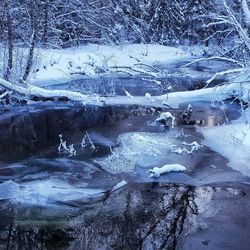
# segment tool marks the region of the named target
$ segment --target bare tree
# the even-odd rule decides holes
[[[7,43],[8,47],[7,62],[6,73],[5,71],[4,78],[7,80],[9,80],[11,75],[11,73],[13,66],[13,46],[14,48],[13,41],[13,32],[12,17],[10,11],[9,0],[4,0],[4,8],[7,18]]]

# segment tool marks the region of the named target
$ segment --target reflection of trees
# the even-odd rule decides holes
[[[169,184],[153,184],[152,187],[149,183],[147,186],[143,185],[137,185],[134,187],[129,187],[114,198],[114,194],[109,197],[99,211],[97,215],[88,222],[87,221],[78,227],[79,234],[75,235],[76,240],[74,241],[71,249],[74,249],[81,245],[83,249],[97,249],[103,246],[107,249],[175,249],[177,241],[183,230],[187,221],[188,216],[191,214],[197,215],[198,209],[194,202],[195,194],[194,188],[190,186],[177,186]]]
[[[192,214],[197,214],[198,209],[194,202],[195,194],[194,188],[190,186],[179,186],[172,184],[156,184],[137,184],[128,186],[124,189],[111,194],[103,201],[96,204],[88,205],[84,206],[79,216],[73,220],[77,222],[72,231],[68,229],[62,230],[46,228],[40,229],[36,227],[32,230],[19,226],[7,226],[0,231],[0,249],[80,249],[130,249],[175,249],[178,239],[186,225],[188,217]]]
[[[0,229],[0,249],[12,250],[16,250],[16,249],[20,250],[49,249],[65,249],[69,247],[69,241],[72,240],[68,233],[66,233],[62,230],[56,229],[57,230],[41,229],[27,229],[21,226],[16,226],[10,225]]]

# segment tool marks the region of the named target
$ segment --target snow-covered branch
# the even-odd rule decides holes
[[[243,64],[238,61],[231,58],[224,57],[214,56],[212,57],[206,58],[202,58],[198,59],[186,64],[183,66],[181,67],[187,67],[193,64],[205,61],[216,60],[226,61],[231,63],[236,64],[243,68],[244,66]]]
[[[10,82],[0,78],[0,85],[7,89],[27,97],[38,97],[52,99],[64,98],[69,100],[85,102],[88,100],[88,96],[80,93],[71,91],[63,90],[50,90],[38,87],[31,85],[29,85],[26,87],[14,84]]]
[[[236,69],[228,70],[220,72],[217,72],[213,77],[206,81],[207,85],[204,87],[207,87],[209,83],[210,84],[216,77],[221,76],[228,74],[238,73],[244,70],[242,69],[244,68],[238,68]]]

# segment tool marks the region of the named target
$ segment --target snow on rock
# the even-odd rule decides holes
[[[173,120],[172,121],[171,124],[173,129],[174,127],[175,117],[169,112],[164,112],[159,115],[161,116],[154,121],[156,122],[160,122],[166,124],[167,124],[169,119]]]
[[[157,167],[154,168],[149,170],[148,172],[151,173],[150,175],[151,179],[153,177],[158,177],[163,174],[166,173],[173,172],[177,172],[186,171],[186,167],[182,166],[184,165],[176,164],[168,164],[170,165],[165,165],[162,167],[161,168]]]

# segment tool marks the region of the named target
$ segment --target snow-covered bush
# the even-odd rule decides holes
[[[61,134],[59,134],[60,143],[58,147],[58,152],[60,153],[64,153],[69,155],[69,157],[74,156],[76,155],[76,151],[73,144],[72,144],[68,146],[67,145],[66,141],[63,140],[63,135]]]
[[[171,121],[171,127],[174,128],[175,118],[170,112],[164,112],[160,114],[160,118],[159,116],[155,121],[155,122],[159,122],[165,124],[163,125],[168,125],[170,119]]]

